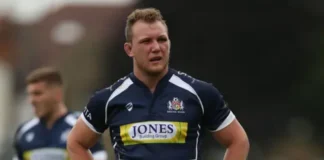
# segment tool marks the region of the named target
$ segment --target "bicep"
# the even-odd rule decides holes
[[[204,116],[204,120],[203,122],[205,127],[209,129],[212,133],[213,137],[221,144],[227,147],[231,146],[233,144],[241,146],[248,144],[247,136],[243,128],[236,118],[233,112],[231,111],[220,92],[214,87],[210,86],[205,91],[202,95],[203,104],[205,105],[206,109]]]
[[[88,148],[88,149],[95,145],[99,139],[101,135],[100,134],[95,132],[86,124],[87,122],[82,119],[82,115],[77,121],[70,133],[68,139],[69,142],[74,143],[72,142],[77,143],[84,147],[84,148]]]
[[[247,135],[243,128],[237,119],[234,119],[231,123],[224,128],[220,130],[212,132],[211,132],[214,139],[216,139],[218,142],[226,147],[227,147],[236,142],[246,141],[248,140]]]
[[[202,100],[205,110],[203,117],[203,121],[204,125],[208,130],[213,131],[217,131],[222,129],[225,127],[235,119],[235,115],[232,112],[223,98],[221,94],[216,88],[212,86],[205,87],[205,91],[200,94],[202,99]]]

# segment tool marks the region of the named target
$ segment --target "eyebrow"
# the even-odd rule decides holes
[[[151,37],[143,37],[145,38],[140,38],[139,41],[140,42],[147,40],[152,39]],[[161,38],[166,38],[167,40],[167,36],[165,35],[161,35],[157,37],[158,39]]]
[[[153,38],[148,37],[144,37],[144,38],[139,39],[139,42],[141,42],[152,39]]]

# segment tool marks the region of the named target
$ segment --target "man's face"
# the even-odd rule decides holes
[[[30,103],[33,105],[34,112],[37,117],[41,118],[45,118],[51,115],[56,108],[56,106],[58,102],[58,92],[57,87],[50,85],[49,85],[45,82],[35,82],[37,83],[32,83],[27,85],[27,91]]]
[[[162,22],[158,21],[152,23],[148,23],[143,21],[138,21],[133,25],[132,30],[133,35],[131,44],[128,42],[129,50],[125,49],[129,56],[134,58],[134,66],[145,72],[149,74],[159,74],[167,68],[169,60],[170,48],[170,43],[166,26]]]

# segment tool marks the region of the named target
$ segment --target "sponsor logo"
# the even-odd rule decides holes
[[[174,99],[173,97],[173,100],[168,102],[167,105],[167,113],[185,113],[184,108],[184,106],[183,101],[182,101],[175,97]]]
[[[122,138],[124,145],[132,145],[144,143],[185,143],[186,135],[187,137],[188,123],[186,122],[177,122],[155,121],[146,121],[148,122],[143,122],[128,124],[124,125],[120,127],[120,134]]]
[[[86,106],[83,112],[85,117],[86,117],[90,120],[92,120],[92,116],[91,113],[87,108]]]

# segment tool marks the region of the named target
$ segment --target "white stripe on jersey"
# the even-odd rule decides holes
[[[108,119],[107,115],[108,117],[107,111],[108,113],[108,108],[109,102],[120,94],[128,89],[128,87],[130,87],[133,83],[131,79],[129,78],[128,78],[116,89],[115,89],[109,98],[106,103],[105,110],[105,124],[107,124]]]
[[[223,129],[233,122],[235,120],[235,116],[232,111],[231,111],[227,117],[222,123],[216,130],[212,130],[211,132],[214,132],[219,131]]]
[[[83,123],[84,121],[86,125],[93,131],[98,134],[102,134],[102,133],[97,131],[92,124],[88,122],[88,121],[84,116],[84,114],[80,114],[82,115],[80,116],[83,121]]]
[[[184,81],[179,77],[175,75],[173,75],[169,81],[170,82],[177,86],[186,90],[190,92],[196,96],[200,104],[202,111],[203,115],[204,113],[204,107],[200,98],[197,93],[189,84]]]
[[[38,124],[40,120],[38,119],[40,118],[34,118],[28,122],[22,126],[22,127],[18,133],[17,135],[17,139],[20,139],[23,134],[30,129]]]

